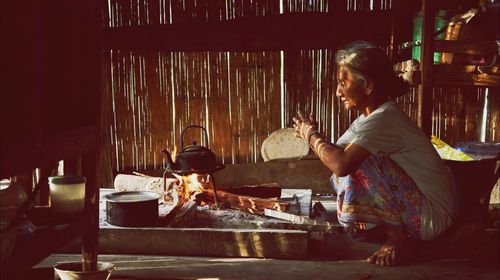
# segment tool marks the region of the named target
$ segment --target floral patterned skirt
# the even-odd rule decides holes
[[[378,225],[402,226],[414,239],[421,239],[421,216],[424,197],[412,179],[407,175],[405,171],[386,155],[372,156],[363,161],[357,170],[344,177],[339,177],[334,174],[330,180],[337,194],[337,214],[340,224],[350,229],[366,229]]]

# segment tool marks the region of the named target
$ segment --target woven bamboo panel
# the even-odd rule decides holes
[[[103,162],[112,165],[113,172],[165,168],[164,148],[173,153],[180,150],[180,138],[182,130],[189,125],[201,125],[207,129],[210,141],[205,144],[200,130],[190,129],[185,133],[184,144],[188,145],[195,141],[199,144],[207,145],[218,157],[218,161],[225,164],[254,162],[261,161],[260,147],[264,139],[275,130],[291,126],[291,119],[300,110],[307,113],[312,112],[319,121],[320,130],[334,142],[357,116],[356,112],[346,111],[335,95],[336,82],[335,77],[334,49],[318,49],[314,50],[237,52],[163,52],[157,51],[139,52],[108,50],[103,54]],[[220,21],[252,16],[260,16],[302,12],[326,12],[338,9],[354,11],[361,10],[390,10],[391,1],[323,1],[209,0],[191,1],[169,0],[148,1],[130,0],[111,0],[105,18],[109,27]],[[498,133],[500,101],[498,89],[457,89],[434,89],[433,133],[451,144],[461,141],[479,140],[482,132],[485,141],[500,142],[500,137]],[[412,119],[417,120],[418,104],[416,89],[412,88],[408,94],[396,100]]]
[[[110,62],[107,79],[112,82],[106,89],[104,101],[112,110],[107,115],[107,127],[109,127],[109,144],[116,149],[110,149],[116,170],[160,168],[165,166],[164,154],[160,151],[166,149],[175,154],[180,148],[180,136],[184,128],[190,125],[201,125],[207,129],[210,143],[204,143],[200,129],[188,129],[184,134],[184,147],[195,141],[199,144],[206,145],[217,154],[223,163],[246,162],[253,162],[260,159],[260,145],[270,133],[280,128],[280,54],[275,52],[255,53],[236,53],[216,52],[194,53],[156,53],[140,54],[128,52],[111,51],[106,54]]]

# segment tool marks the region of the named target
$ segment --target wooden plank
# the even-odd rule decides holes
[[[344,12],[323,13],[313,12],[307,13],[275,15],[235,19],[218,22],[200,23],[188,23],[165,25],[155,25],[135,27],[106,28],[103,33],[103,45],[105,49],[136,50],[191,51],[243,51],[300,49],[333,48],[357,39],[369,40],[377,44],[384,45],[388,44],[390,18],[387,12],[369,12]]]
[[[457,87],[461,86],[478,87],[500,87],[500,75],[496,74],[482,73],[454,72],[444,71],[440,71],[437,67],[435,72],[434,70],[434,86],[439,87]],[[421,75],[420,71],[411,71],[398,74],[402,77],[412,85],[419,85],[421,80]]]
[[[493,55],[497,53],[498,47],[495,41],[475,41],[441,40],[435,40],[435,52],[446,52],[468,54],[474,54]]]
[[[459,73],[439,72],[435,72],[435,86],[452,86],[456,87],[461,86],[469,86],[492,87],[500,87],[500,75],[497,75],[485,73]]]

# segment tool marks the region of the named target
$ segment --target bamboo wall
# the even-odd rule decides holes
[[[224,164],[255,162],[261,161],[260,148],[262,142],[269,134],[278,129],[291,126],[291,119],[298,110],[313,111],[319,121],[321,131],[334,141],[344,132],[357,115],[353,112],[347,112],[335,97],[335,80],[334,49],[285,51],[235,52],[192,52],[126,51],[115,49],[103,51],[103,162],[110,165],[114,173],[136,170],[165,168],[165,160],[161,150],[166,149],[172,152],[179,149],[180,133],[185,126],[195,124],[207,127],[210,139],[208,145]],[[391,8],[391,1],[336,1],[210,0],[189,1],[171,0],[143,1],[137,0],[110,0],[105,16],[108,27],[135,26],[197,22],[225,21],[237,18],[312,11],[327,12],[332,9],[355,10],[387,10]],[[479,140],[485,93],[485,89],[434,89],[433,132],[451,144],[461,141]],[[486,141],[500,142],[498,132],[500,100],[498,91],[489,90]],[[418,105],[415,88],[409,94],[398,101],[408,114],[416,121]],[[203,144],[200,132],[192,128],[185,138],[185,145],[194,139]]]

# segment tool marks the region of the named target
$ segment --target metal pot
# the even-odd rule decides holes
[[[127,191],[123,192],[118,192],[105,195],[106,203],[106,221],[110,224],[125,227],[151,227],[157,225],[159,214],[159,209],[158,204],[160,196],[156,193],[152,192],[138,191]]]

